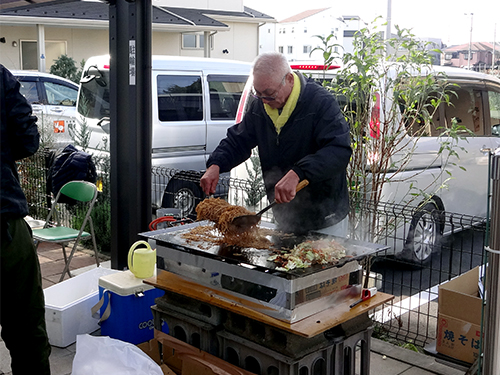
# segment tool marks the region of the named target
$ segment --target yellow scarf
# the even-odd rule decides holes
[[[279,134],[282,128],[286,123],[293,112],[296,106],[297,102],[300,92],[300,80],[298,76],[294,73],[292,73],[294,77],[294,85],[292,91],[285,104],[280,114],[278,109],[272,108],[266,103],[264,106],[266,112],[272,121],[275,127],[278,134]]]

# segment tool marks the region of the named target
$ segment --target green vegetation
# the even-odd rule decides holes
[[[350,125],[353,152],[348,170],[348,182],[351,189],[351,200],[354,206],[360,201],[370,201],[376,208],[383,198],[383,188],[386,183],[409,181],[427,171],[420,169],[410,177],[402,177],[402,172],[407,171],[419,139],[431,135],[439,137],[440,151],[435,157],[451,164],[457,155],[456,150],[458,140],[464,138],[467,129],[453,122],[448,129],[441,129],[434,123],[440,104],[450,104],[450,99],[455,93],[456,87],[448,83],[444,74],[432,72],[432,56],[425,43],[419,42],[409,30],[396,27],[397,33],[395,37],[388,40],[381,39],[376,20],[371,24],[355,33],[352,52],[346,52],[341,56],[334,52],[336,44],[332,44],[331,37],[320,37],[323,46],[316,48],[322,51],[325,62],[328,66],[341,59],[343,68],[337,72],[332,80],[323,83],[337,98],[346,119]],[[408,182],[409,190],[404,195],[404,201],[394,203],[408,205],[418,205],[438,191],[427,193]],[[381,223],[373,218],[367,230],[375,239],[379,230],[385,231],[388,225],[395,229],[398,223]],[[436,184],[442,176],[435,175],[436,190],[444,188],[446,184]],[[351,222],[354,226],[358,219],[352,212]]]
[[[66,55],[61,55],[54,63],[50,68],[50,73],[70,80],[78,84],[82,73],[85,62],[83,59],[80,63],[80,67],[78,69],[76,61],[73,58]]]

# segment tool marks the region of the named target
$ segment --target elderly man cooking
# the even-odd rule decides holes
[[[214,194],[220,173],[227,172],[250,157],[252,149],[257,145],[268,199],[278,201],[273,211],[280,230],[300,234],[313,230],[328,234],[345,236],[347,229],[347,214],[349,209],[346,170],[351,154],[349,128],[333,95],[312,79],[307,79],[301,73],[292,72],[286,59],[282,54],[272,52],[259,55],[253,64],[253,89],[252,96],[258,99],[251,102],[242,121],[228,129],[227,137],[223,139],[207,161],[207,169],[200,183],[205,194]],[[296,195],[296,187],[303,178],[309,180],[309,185]]]

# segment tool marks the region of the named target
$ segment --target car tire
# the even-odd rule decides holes
[[[403,260],[408,261],[414,264],[424,266],[429,264],[433,254],[439,251],[442,238],[444,224],[443,215],[443,210],[439,208],[435,201],[432,200],[419,207],[413,216],[403,250],[400,255]]]
[[[167,186],[162,201],[162,207],[167,208],[178,208],[181,212],[181,216],[185,217],[196,218],[196,207],[200,201],[204,199],[204,195],[199,184],[179,178],[174,177]]]

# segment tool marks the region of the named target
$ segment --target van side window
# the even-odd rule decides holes
[[[492,125],[492,135],[496,136],[500,136],[500,92],[492,91],[488,92],[491,127]]]
[[[81,85],[79,96],[80,96],[78,104],[78,112],[86,117],[93,119],[99,119],[110,116],[109,89],[109,85],[101,83],[103,82],[109,82],[109,70],[105,72],[105,78],[101,81],[97,79],[93,79],[86,83]]]
[[[157,80],[158,114],[160,121],[196,121],[203,120],[203,103],[201,77],[190,75],[158,75]]]
[[[29,103],[40,103],[40,99],[38,93],[37,86],[37,82],[31,81],[20,81],[21,85],[20,90],[21,94],[25,96]]]
[[[52,105],[75,106],[76,104],[78,91],[74,88],[53,82],[44,82],[48,103],[48,104]]]
[[[210,116],[211,120],[235,120],[238,104],[248,76],[215,75],[208,75],[207,80],[209,85],[210,97]]]
[[[476,135],[484,135],[484,116],[482,102],[482,94],[480,90],[468,88],[460,88],[455,91],[458,97],[452,96],[451,99],[452,105],[444,105],[445,119],[445,126],[450,128],[452,119],[455,118],[459,124],[465,127]]]

